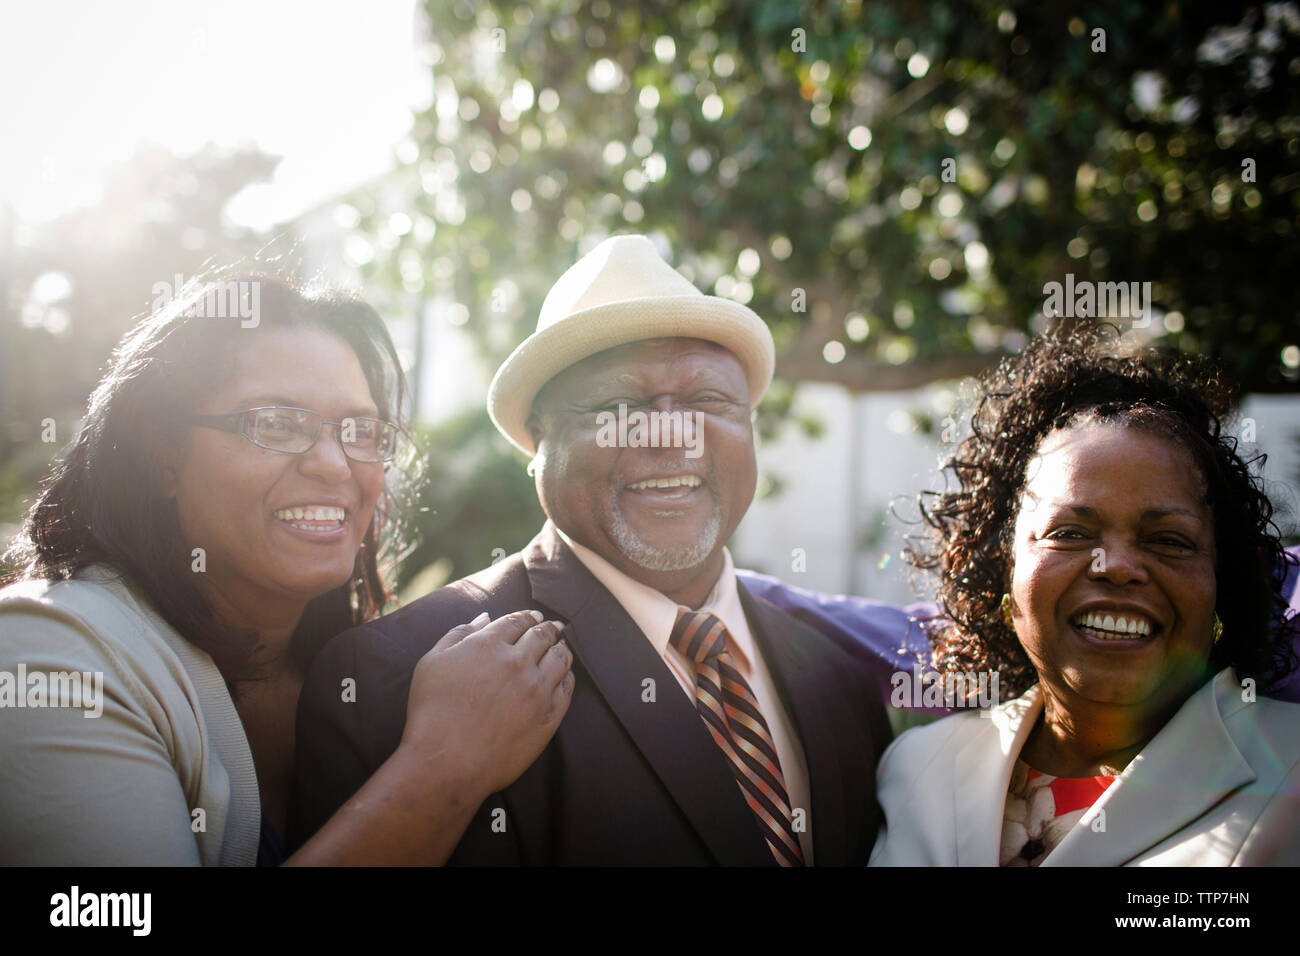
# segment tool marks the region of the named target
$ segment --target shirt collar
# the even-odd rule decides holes
[[[661,592],[635,580],[590,549],[577,542],[557,527],[556,531],[583,564],[624,608],[661,657],[665,654],[678,613],[679,605]],[[747,673],[754,658],[752,641],[740,601],[734,565],[728,549],[723,547],[724,565],[710,594],[697,610],[710,612],[719,618],[729,633],[728,647],[739,669]]]

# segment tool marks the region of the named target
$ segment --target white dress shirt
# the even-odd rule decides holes
[[[805,754],[777,692],[771,676],[752,635],[740,603],[734,566],[728,550],[723,548],[724,566],[711,593],[701,606],[692,610],[710,612],[719,618],[729,633],[727,648],[736,667],[751,688],[770,731],[793,810],[803,809],[803,830],[796,830],[805,864],[813,864],[813,851],[810,790]],[[595,552],[576,542],[557,528],[557,532],[578,558],[621,605],[667,665],[681,689],[695,707],[696,683],[694,666],[669,643],[680,605],[662,593],[629,577]]]

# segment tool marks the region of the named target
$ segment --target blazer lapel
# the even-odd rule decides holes
[[[969,742],[960,749],[952,765],[953,781],[949,788],[952,793],[956,848],[956,865],[961,866],[997,866],[1000,862],[1001,837],[1006,798],[1015,763],[1042,709],[1041,694],[1036,684],[1018,698],[991,709],[987,715],[967,719],[973,725]]]
[[[579,664],[720,865],[759,866],[775,864],[730,770],[691,701],[681,691],[674,676],[627,613],[566,546],[549,521],[523,554],[535,600],[567,620],[564,636]],[[648,703],[642,699],[644,679],[655,680],[656,700]]]
[[[1228,793],[1254,780],[1256,776],[1233,742],[1222,720],[1220,698],[1238,691],[1230,668],[1197,691],[1130,763],[1128,767],[1040,865],[1045,866],[1119,866],[1133,859],[1196,819]]]
[[[840,739],[826,696],[839,686],[839,676],[791,633],[791,621],[770,605],[757,600],[738,584],[739,597],[753,636],[761,649],[770,673],[804,750],[812,805],[814,862],[820,865],[844,864],[845,831],[848,814],[843,786],[836,786],[843,780],[836,741]]]

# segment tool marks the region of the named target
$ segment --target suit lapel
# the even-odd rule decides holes
[[[549,522],[523,554],[535,600],[567,620],[565,637],[581,667],[720,865],[738,866],[774,865],[773,859],[730,770],[691,701],[681,691],[674,676],[626,612],[565,545]],[[655,681],[656,701],[642,700],[644,679]]]
[[[956,847],[956,865],[961,866],[997,866],[1000,861],[1000,849],[1006,798],[1015,763],[1042,709],[1041,693],[1035,685],[1018,698],[992,709],[988,716],[969,718],[971,738],[958,752],[951,771],[954,775],[951,787]]]
[[[1192,822],[1230,792],[1256,779],[1253,770],[1234,744],[1221,716],[1220,698],[1236,691],[1231,670],[1225,670],[1195,693],[1148,744],[1076,826],[1044,860],[1042,866],[1117,866],[1128,862]]]
[[[840,677],[793,634],[791,621],[774,608],[750,595],[743,585],[738,584],[739,597],[753,636],[761,650],[776,688],[804,751],[812,806],[811,818],[814,844],[814,862],[824,866],[845,863],[847,812],[844,787],[835,785],[843,780],[836,742],[840,739],[827,698],[840,684]]]

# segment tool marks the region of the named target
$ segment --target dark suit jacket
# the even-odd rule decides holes
[[[483,571],[449,585],[382,619],[334,637],[312,664],[302,693],[297,720],[295,790],[289,840],[295,846],[321,826],[397,748],[402,732],[414,664],[446,631],[486,610],[494,617],[530,607],[567,622],[565,637],[574,653],[576,684],[569,710],[546,749],[515,783],[483,804],[449,862],[456,865],[771,865],[775,864],[730,769],[690,700],[626,612],[584,566],[548,523],[526,549]],[[804,749],[809,773],[814,862],[820,865],[866,865],[882,817],[875,795],[875,767],[892,734],[877,690],[866,668],[829,640],[740,588],[745,615]],[[356,702],[341,702],[341,682],[350,677],[356,680]],[[654,678],[657,700],[643,701],[643,679]],[[505,833],[492,825],[505,808]]]

